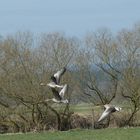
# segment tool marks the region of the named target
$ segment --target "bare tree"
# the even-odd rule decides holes
[[[123,63],[122,70],[122,76],[120,84],[120,86],[122,90],[122,96],[131,102],[131,110],[132,112],[126,123],[128,125],[130,124],[134,117],[137,112],[140,108],[140,91],[139,84],[140,86],[139,73],[140,66],[139,61],[139,55],[140,51],[139,46],[140,45],[139,38],[140,33],[139,31],[139,27],[135,28],[133,29],[135,30],[129,31],[126,30],[121,32],[118,37],[120,49],[120,58],[122,58],[122,65]]]
[[[85,46],[86,46],[85,50],[80,53],[77,59],[80,66],[79,68],[83,71],[82,74],[81,75],[86,77],[80,77],[84,80],[81,81],[85,81],[82,86],[84,88],[83,90],[84,94],[88,96],[91,101],[96,105],[109,103],[116,97],[118,84],[118,76],[119,70],[116,65],[117,65],[119,60],[117,57],[117,45],[111,33],[107,30],[101,30],[95,33],[88,34],[85,39]],[[79,60],[83,60],[83,62],[79,62]],[[84,71],[85,74],[83,74]]]

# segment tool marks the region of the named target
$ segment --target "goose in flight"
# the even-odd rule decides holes
[[[122,110],[120,109],[122,108],[111,105],[105,104],[107,105],[104,105],[105,110],[104,111],[97,122],[101,122],[102,121],[106,118],[112,113],[118,111]]]
[[[66,68],[65,67],[55,73],[52,77],[51,75],[51,80],[57,84],[59,84],[61,76],[66,72]]]
[[[64,96],[67,90],[68,90],[68,86],[66,83],[60,91],[59,93],[55,88],[51,88],[52,91],[54,96],[55,96],[55,98],[44,100],[46,101],[50,101],[51,100],[56,103],[68,103],[68,100],[63,98],[65,97]]]
[[[47,84],[43,83],[40,83],[41,86],[46,86],[46,85],[52,88],[63,88],[65,86],[63,85],[58,85],[54,82],[51,82]]]

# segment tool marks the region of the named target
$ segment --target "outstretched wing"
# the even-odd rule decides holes
[[[55,75],[51,76],[51,80],[55,83],[57,84],[57,81],[55,77],[53,76]]]
[[[99,119],[98,122],[102,121],[103,120],[109,116],[110,114],[110,113],[107,108],[102,114]]]
[[[52,88],[63,88],[63,85],[58,85],[54,82],[51,82],[46,85]]]
[[[65,73],[66,69],[65,66],[64,68],[59,71],[58,71],[52,76],[51,77],[52,81],[56,83],[57,84],[59,84],[61,76]]]
[[[104,104],[105,110],[106,108],[108,112],[112,113],[118,111],[120,111],[120,108],[113,105],[106,104],[105,106]]]
[[[66,93],[68,89],[68,85],[66,83],[64,86],[59,93],[59,94],[61,97],[62,98],[63,98],[65,93]]]
[[[66,68],[65,67],[59,71],[60,76],[61,76],[66,72]]]
[[[52,91],[54,96],[55,96],[56,99],[61,100],[62,99],[60,95],[59,96],[59,92],[54,88],[51,88]]]

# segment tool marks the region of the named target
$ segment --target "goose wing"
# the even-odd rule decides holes
[[[66,93],[68,89],[68,85],[66,83],[64,86],[59,93],[59,94],[61,97],[62,98],[63,98],[65,93]]]
[[[58,71],[52,76],[51,77],[52,81],[54,81],[57,85],[60,81],[61,76],[65,73],[66,69],[65,66],[64,68],[59,71]]]
[[[51,82],[46,85],[52,88],[63,88],[63,85],[58,85],[54,82]]]
[[[110,115],[111,111],[110,107],[107,107],[100,117],[98,121],[99,122],[103,120]]]
[[[53,76],[55,75],[51,76],[51,80],[57,84],[57,81],[55,77]]]
[[[61,76],[66,72],[66,68],[65,67],[59,71],[60,76]]]
[[[52,88],[55,88],[56,84],[53,82],[51,82],[46,85]]]
[[[60,95],[59,96],[59,92],[54,88],[51,88],[52,91],[54,96],[55,96],[56,99],[61,100],[62,99]]]
[[[99,122],[103,120],[107,117],[112,113],[118,111],[122,110],[121,109],[121,108],[113,106],[114,105],[110,105],[106,104],[105,106],[104,104],[105,110],[102,114],[98,121]]]
[[[107,111],[112,113],[116,111],[116,107],[113,105],[106,104],[105,106],[104,104],[104,108],[108,110]]]
[[[123,108],[119,107],[118,107],[114,105],[105,104],[107,105],[104,105],[105,109],[107,109],[111,110],[111,112],[119,111]]]
[[[106,104],[104,106],[105,109],[109,109],[111,106],[112,105]]]

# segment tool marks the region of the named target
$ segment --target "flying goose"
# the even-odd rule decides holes
[[[54,82],[51,82],[47,84],[43,83],[40,83],[41,86],[46,86],[46,85],[52,88],[63,88],[65,86],[63,85],[58,85]]]
[[[66,69],[65,67],[55,73],[53,76],[51,76],[52,81],[56,83],[57,84],[59,84],[61,76],[65,73]]]
[[[46,101],[50,101],[51,100],[56,103],[68,103],[68,100],[66,99],[64,99],[64,95],[68,89],[68,85],[66,83],[60,91],[59,93],[55,88],[51,88],[52,91],[54,96],[55,96],[55,98],[44,100]]]
[[[122,108],[111,105],[107,104],[105,105],[104,106],[105,110],[104,111],[97,122],[101,122],[102,121],[106,118],[112,113],[118,111],[120,111]]]

